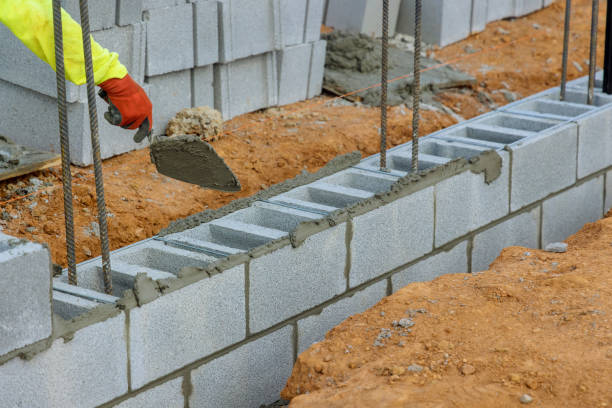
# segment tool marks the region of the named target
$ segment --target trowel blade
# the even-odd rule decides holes
[[[156,166],[158,172],[172,178],[206,188],[230,192],[240,191],[241,186],[239,181],[223,160],[215,151],[211,145],[194,135],[182,135],[169,137],[162,136],[154,138],[150,146],[151,160]]]

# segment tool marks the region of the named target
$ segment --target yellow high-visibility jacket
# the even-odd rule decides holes
[[[51,66],[55,71],[55,54],[52,0],[0,0],[0,22],[4,24],[36,55]],[[63,35],[66,79],[80,86],[86,82],[81,26],[62,9]],[[94,78],[97,85],[109,79],[126,77],[127,69],[119,62],[118,54],[105,49],[92,39],[92,55],[94,70]]]

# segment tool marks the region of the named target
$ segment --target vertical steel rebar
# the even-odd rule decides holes
[[[59,128],[61,152],[64,210],[66,241],[66,252],[68,268],[68,282],[72,285],[77,285],[76,261],[75,254],[74,229],[73,206],[72,182],[70,164],[69,136],[67,114],[66,86],[63,45],[63,39],[61,5],[60,0],[53,0],[52,4],[53,12],[54,37],[55,49],[56,73]]]
[[[602,89],[606,94],[612,94],[612,4],[607,1],[605,35],[605,40],[604,71]]]
[[[560,100],[564,102],[566,94],[567,72],[568,55],[569,43],[570,30],[571,10],[571,0],[566,0],[565,16],[564,31],[563,46],[562,65],[561,82],[560,91]]]
[[[108,231],[104,191],[102,167],[99,138],[98,121],[96,105],[96,101],[95,84],[91,48],[91,41],[87,0],[79,0],[84,53],[87,85],[87,91],[90,125],[91,141],[92,145],[94,169],[100,235],[102,258],[103,279],[106,293],[112,295],[112,281],[109,248]]]
[[[599,0],[592,0],[592,13],[591,30],[590,47],[589,70],[588,90],[587,101],[588,106],[593,104],[594,92],[595,79],[596,63],[597,41],[598,20],[599,4]]]
[[[387,166],[387,147],[386,143],[387,131],[387,103],[388,81],[388,37],[389,15],[389,0],[383,0],[382,27],[382,47],[381,70],[381,100],[380,104],[381,116],[380,152],[380,171],[388,171]]]
[[[421,50],[421,14],[422,0],[415,0],[415,25],[414,48],[414,66],[413,89],[413,121],[412,126],[413,130],[412,135],[412,170],[415,174],[418,170],[419,146],[418,133],[419,135],[419,121],[420,99],[421,95],[420,82]]]

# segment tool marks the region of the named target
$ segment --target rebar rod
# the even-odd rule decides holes
[[[593,105],[595,79],[596,65],[597,40],[598,20],[599,4],[599,0],[592,0],[592,19],[591,24],[590,47],[589,70],[588,90],[587,99],[587,105]]]
[[[421,0],[415,0],[415,25],[414,48],[414,62],[413,93],[413,110],[412,133],[412,170],[414,174],[418,171],[419,145],[418,134],[419,136],[419,117],[421,90],[420,85],[421,48]]]
[[[566,97],[567,70],[568,64],[568,59],[569,41],[570,31],[571,9],[571,0],[566,0],[565,16],[564,31],[563,46],[562,63],[561,84],[560,89],[560,100],[564,101]]]
[[[381,70],[381,100],[380,104],[381,116],[380,147],[380,171],[387,171],[387,147],[386,143],[387,133],[387,108],[388,86],[388,37],[389,15],[389,0],[383,0],[382,27],[382,47]]]
[[[611,2],[607,2],[606,16],[605,37],[605,46],[604,65],[603,72],[604,70],[602,89],[604,93],[608,94],[612,94],[612,6]]]
[[[75,249],[73,205],[72,182],[70,164],[69,133],[67,115],[66,86],[63,46],[63,39],[61,5],[60,0],[52,0],[54,33],[56,75],[59,128],[61,152],[62,181],[63,187],[64,213],[66,240],[66,253],[68,269],[68,283],[72,285],[77,285],[77,279]]]
[[[94,169],[96,193],[102,257],[102,266],[105,291],[108,294],[112,294],[112,281],[110,259],[107,220],[103,180],[102,163],[100,150],[99,135],[94,75],[91,48],[91,41],[87,0],[79,0],[85,64],[90,127]]]

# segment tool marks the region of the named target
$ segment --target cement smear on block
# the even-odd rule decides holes
[[[326,35],[327,49],[324,79],[324,89],[340,95],[372,85],[380,83],[382,46],[380,41],[362,34],[356,34],[339,31]],[[389,80],[397,77],[408,76],[388,84],[388,104],[393,105],[408,103],[412,100],[413,88],[413,80],[412,76],[414,53],[410,51],[392,46],[389,46]],[[476,84],[476,79],[449,66],[445,66],[421,73],[421,88],[424,92],[422,99],[429,104],[433,104],[432,95],[439,90]],[[349,98],[359,99],[365,104],[373,106],[380,106],[380,86],[359,93]],[[427,68],[440,64],[437,60],[422,57],[422,68]]]

